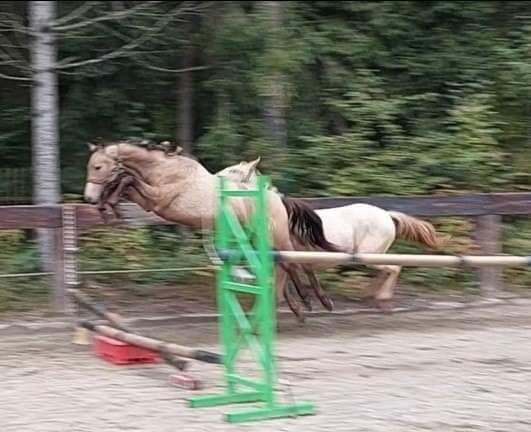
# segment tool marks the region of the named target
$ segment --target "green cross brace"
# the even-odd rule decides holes
[[[262,406],[227,413],[224,418],[231,423],[313,414],[315,409],[312,404],[304,402],[285,404],[279,402],[275,390],[277,375],[274,348],[276,332],[276,312],[274,288],[274,265],[271,250],[267,211],[267,196],[268,182],[265,177],[259,176],[256,189],[228,189],[224,177],[219,178],[219,198],[215,238],[217,251],[238,250],[237,256],[224,260],[217,273],[217,300],[220,317],[220,339],[223,347],[225,390],[223,394],[199,396],[189,399],[189,407],[209,407],[239,403],[253,403],[262,402]],[[247,377],[237,373],[238,355],[246,346],[253,354],[260,372],[260,379]],[[231,208],[230,199],[253,199],[254,212],[248,224],[242,226]],[[233,267],[247,265],[255,277],[255,285],[239,283],[233,280]],[[246,313],[238,298],[239,293],[254,296],[254,305],[251,313]]]

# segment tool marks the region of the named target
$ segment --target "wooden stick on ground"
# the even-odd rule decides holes
[[[218,354],[173,344],[167,343],[151,338],[138,335],[124,325],[123,319],[120,315],[107,311],[103,305],[96,305],[84,294],[77,290],[70,289],[68,292],[77,303],[82,307],[90,311],[99,317],[108,321],[113,326],[100,326],[93,323],[87,322],[80,324],[83,328],[100,333],[131,344],[154,350],[159,353],[165,362],[181,370],[185,369],[187,362],[175,356],[186,357],[201,361],[212,363],[222,363],[221,356]],[[101,332],[97,329],[101,327]],[[141,344],[137,343],[139,340]]]
[[[218,354],[193,348],[172,343],[163,342],[157,339],[147,337],[119,330],[109,326],[96,324],[88,321],[80,322],[81,326],[89,330],[130,344],[148,349],[160,353],[167,353],[173,355],[192,359],[204,362],[218,364],[222,363],[222,357]]]

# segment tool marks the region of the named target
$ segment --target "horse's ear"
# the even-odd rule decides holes
[[[90,152],[92,153],[102,148],[101,144],[96,144],[88,142],[87,145],[89,149]]]
[[[257,165],[260,163],[261,157],[259,157],[253,161],[249,162],[249,165],[250,169],[256,169]]]

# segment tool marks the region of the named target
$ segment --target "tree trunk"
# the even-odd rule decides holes
[[[177,75],[177,84],[178,88],[177,95],[177,139],[178,143],[187,154],[192,154],[194,122],[193,115],[193,102],[194,92],[192,71],[185,71]],[[181,62],[181,68],[186,69],[192,67],[194,50],[192,44],[188,43],[184,50]]]
[[[286,143],[285,101],[284,86],[284,78],[282,74],[278,69],[276,65],[271,65],[271,71],[264,92],[264,107],[263,112],[265,125],[267,135],[273,139],[278,146],[283,147]],[[269,50],[273,51],[282,49],[281,31],[282,27],[283,1],[262,1],[261,5],[270,34],[269,43]]]
[[[56,70],[57,52],[56,38],[52,28],[56,13],[56,1],[29,1],[29,17],[32,34],[31,53],[32,76],[33,82],[31,95],[32,115],[33,189],[34,204],[57,204],[60,200],[60,178],[58,136],[58,91]],[[52,271],[54,262],[54,236],[52,230],[38,230],[39,246],[41,254],[41,266],[48,271]]]

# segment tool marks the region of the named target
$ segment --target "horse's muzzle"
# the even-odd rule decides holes
[[[103,185],[101,184],[93,183],[89,182],[85,184],[84,195],[84,200],[89,203],[93,204],[97,203],[103,191]]]

